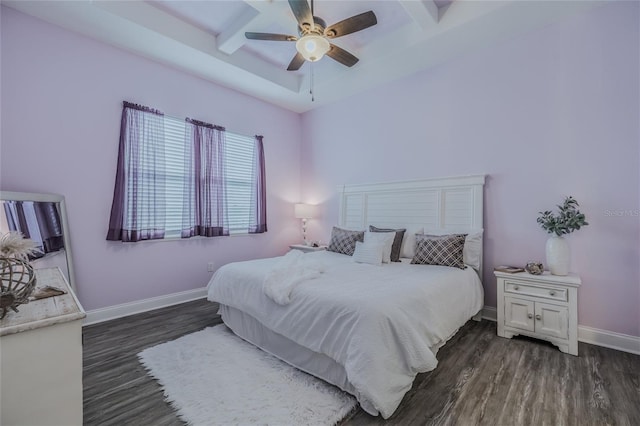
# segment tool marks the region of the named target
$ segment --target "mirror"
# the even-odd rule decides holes
[[[32,266],[36,269],[52,267],[59,267],[73,290],[76,290],[72,262],[71,250],[69,237],[65,201],[63,196],[54,194],[46,194],[0,191],[0,201],[2,205],[0,209],[0,232],[18,231],[38,244],[42,253],[31,260]]]

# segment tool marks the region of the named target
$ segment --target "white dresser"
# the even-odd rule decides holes
[[[82,371],[82,320],[86,315],[59,268],[36,269],[37,289],[48,285],[64,289],[68,294],[37,300],[17,307],[20,312],[9,311],[0,324],[0,425],[63,425],[68,426],[81,425],[83,420]]]
[[[581,284],[581,279],[578,275],[558,276],[552,275],[547,272],[541,275],[534,275],[523,272],[514,274],[495,271],[498,292],[497,303],[497,320],[498,336],[509,338],[520,334],[549,341],[555,345],[563,352],[578,356],[577,325],[577,305],[578,289]]]

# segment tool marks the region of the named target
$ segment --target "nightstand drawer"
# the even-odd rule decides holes
[[[540,286],[520,283],[522,282],[505,280],[504,287],[505,294],[506,293],[537,297],[541,297],[552,300],[563,301],[567,302],[568,298],[567,289],[560,289],[552,287]]]

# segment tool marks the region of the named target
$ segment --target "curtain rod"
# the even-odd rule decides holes
[[[170,115],[165,113],[161,111],[147,106],[127,101],[123,101],[123,106],[126,107],[156,114],[179,121],[185,121],[190,122],[194,124],[203,126],[207,127],[211,127],[215,129],[224,131],[228,131],[225,127],[194,119],[188,117],[182,118]],[[263,139],[263,135],[256,135],[258,134],[252,136],[240,133],[230,132],[240,136],[249,137],[259,138]]]

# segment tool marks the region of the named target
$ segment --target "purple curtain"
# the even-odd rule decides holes
[[[164,116],[163,112],[124,101],[121,122],[121,126],[116,179],[107,240],[130,242],[153,239],[164,238],[165,216],[165,190],[166,178],[165,167]]]
[[[56,203],[52,202],[34,202],[34,208],[42,240],[44,251],[46,253],[54,252],[64,248],[64,242],[61,223]]]
[[[57,203],[51,202],[17,201],[4,201],[4,207],[10,231],[17,231],[22,233],[24,237],[33,240],[38,246],[41,252],[31,258],[36,258],[44,256],[45,254],[58,251],[64,247],[64,242],[61,223],[57,207]]]
[[[267,232],[266,205],[266,190],[265,167],[263,141],[263,136],[256,135],[253,157],[253,170],[251,205],[250,218],[248,233],[262,233]]]
[[[224,167],[225,143],[225,128],[187,118],[186,123],[185,164],[186,177],[184,186],[182,238],[187,238],[198,235],[208,237],[225,236],[229,235],[226,186],[226,179]]]

